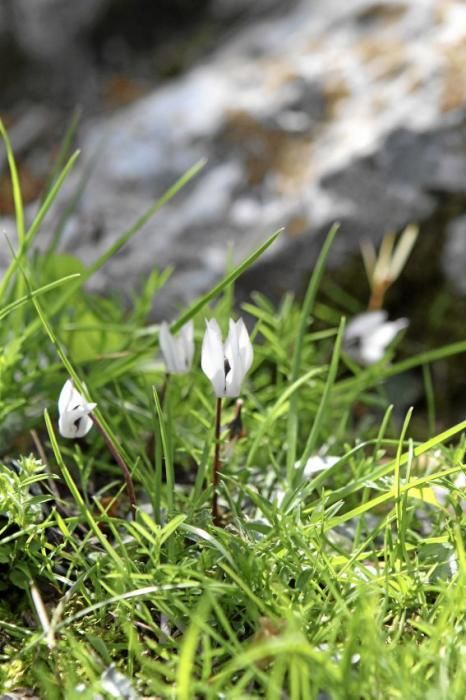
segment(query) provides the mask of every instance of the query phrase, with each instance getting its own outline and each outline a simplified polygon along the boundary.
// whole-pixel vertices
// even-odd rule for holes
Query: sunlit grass
[[[278,238],[276,233],[177,318],[170,327],[175,332],[193,318],[197,347],[192,372],[166,378],[158,350],[157,327],[149,325],[149,313],[159,288],[170,283],[169,274],[155,271],[143,285],[132,309],[123,309],[117,300],[88,295],[82,285],[199,171],[195,165],[89,268],[52,249],[42,258],[32,254],[35,237],[77,155],[57,169],[34,221],[26,222],[14,157],[3,129],[12,179],[19,239],[0,287],[0,570],[0,679],[3,693],[25,686],[46,699],[112,697],[112,686],[121,697],[200,698],[461,698],[466,696],[464,596],[466,592],[463,495],[458,476],[463,474],[466,420],[415,442],[410,433],[412,411],[403,416],[388,402],[384,382],[393,375],[466,351],[465,341],[397,362],[392,348],[383,362],[361,370],[342,351],[344,305],[317,309],[319,284],[336,227],[329,234],[302,305],[288,294],[277,307],[258,293],[240,310],[234,308],[234,282]],[[224,428],[219,502],[222,527],[212,525],[211,467],[214,450],[214,403],[209,382],[200,370],[199,357],[205,317],[215,317],[223,329],[237,313],[248,314],[255,361],[242,389],[244,434],[233,439]],[[58,434],[56,401],[67,378],[97,406],[97,416],[129,466],[136,489],[137,511],[133,521],[121,472],[95,428],[82,441],[67,441]],[[324,471],[308,473],[308,457],[327,454],[340,458]],[[235,401],[224,400],[224,427],[235,417]],[[429,411],[435,416],[435,383],[429,378]]]

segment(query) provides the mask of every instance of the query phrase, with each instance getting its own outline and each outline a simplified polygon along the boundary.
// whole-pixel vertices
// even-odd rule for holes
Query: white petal
[[[217,396],[220,397],[225,395],[225,372],[224,365],[225,355],[219,327],[215,320],[206,321],[207,326],[203,340],[201,354],[201,365],[202,369],[213,385],[214,390]]]
[[[75,433],[75,428],[71,419],[70,414],[63,413],[59,417],[59,421],[58,425],[60,434],[66,438],[73,438]]]
[[[76,389],[69,378],[63,387],[58,401],[59,415],[59,431],[62,436],[68,438],[82,437],[89,431],[92,426],[93,420],[89,417],[89,413],[96,407],[96,403],[88,403],[85,399]]]
[[[69,378],[65,383],[60,393],[58,401],[58,410],[61,415],[67,408],[72,400],[73,394],[75,391],[72,381]]]
[[[159,343],[166,368],[169,373],[176,372],[176,360],[174,346],[173,337],[169,330],[167,322],[162,322],[159,331]]]
[[[342,458],[338,457],[329,455],[325,456],[314,455],[309,458],[306,463],[304,469],[304,475],[309,476],[328,469],[338,462]]]
[[[192,321],[188,321],[181,329],[175,341],[176,355],[176,371],[181,374],[188,372],[191,368],[194,352],[194,325]]]
[[[229,326],[229,333],[225,345],[225,355],[228,360],[231,369],[226,378],[227,396],[233,397],[239,396],[244,378],[252,363],[253,357],[253,350],[246,328],[241,318],[236,323],[230,319]]]
[[[387,348],[398,334],[398,333],[409,325],[409,321],[403,318],[395,321],[383,323],[383,325],[376,329],[364,339],[363,347],[362,349],[366,357],[377,357],[379,360],[384,355]]]
[[[203,339],[201,351],[201,366],[203,371],[210,380],[218,371],[223,364],[223,346],[221,338],[220,330],[217,323],[213,320],[210,321],[206,320],[206,330]]]
[[[225,356],[233,369],[233,365],[237,365],[240,358],[239,345],[239,340],[237,327],[235,322],[231,319],[229,321],[229,329],[224,348]]]
[[[357,315],[350,320],[345,330],[345,341],[349,341],[368,334],[385,322],[387,318],[387,312],[383,310],[376,311],[369,311]]]
[[[185,352],[185,362],[187,369],[190,369],[192,365],[195,348],[194,339],[194,324],[191,319],[182,329]]]
[[[93,425],[93,421],[87,413],[81,419],[78,430],[77,429],[76,437],[79,438],[83,437],[89,432]]]
[[[89,415],[90,411],[95,408],[96,404],[86,404],[85,408],[79,408],[74,410],[66,411],[59,417],[59,431],[62,436],[69,439],[79,438],[84,436],[88,433],[92,426],[93,422]]]
[[[244,375],[248,372],[252,364],[253,360],[253,347],[251,342],[249,336],[247,329],[242,319],[240,318],[237,323],[237,326],[239,338],[239,347],[241,355],[243,367]]]
[[[371,365],[376,363],[382,360],[384,356],[385,352],[385,348],[368,342],[363,344],[359,350],[353,355],[356,360],[365,365]]]
[[[225,344],[225,356],[229,365],[229,371],[226,375],[225,381],[226,389],[226,396],[233,397],[239,396],[241,389],[241,385],[244,376],[242,359],[240,353],[238,327],[232,319],[229,320],[229,332]]]

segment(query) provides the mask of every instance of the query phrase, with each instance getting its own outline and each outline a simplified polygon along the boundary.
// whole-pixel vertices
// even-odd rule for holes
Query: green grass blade
[[[414,458],[422,455],[434,449],[441,444],[445,443],[452,438],[466,430],[466,419],[439,434],[433,438],[426,441],[415,447],[412,453]],[[365,476],[359,479],[356,479],[350,484],[333,492],[329,498],[328,505],[343,499],[350,494],[352,494],[365,487],[368,478]],[[386,464],[382,465],[371,473],[371,480],[374,481],[384,477],[394,472],[396,463],[395,459]],[[399,467],[406,465],[411,457],[411,452],[409,451],[402,454],[399,460]]]
[[[79,277],[79,273],[75,273],[64,277],[43,286],[35,290],[30,291],[28,294],[6,305],[0,309],[0,321],[10,313],[27,302],[43,294],[64,284],[69,281]]]
[[[153,397],[159,424],[163,455],[165,460],[165,471],[167,487],[167,505],[169,516],[170,518],[174,510],[175,495],[175,484],[174,471],[168,435],[166,430],[165,417],[161,406],[159,397],[155,387],[153,387]]]
[[[394,487],[395,509],[396,520],[398,535],[400,542],[401,551],[404,557],[406,552],[404,544],[403,531],[403,503],[401,497],[401,490],[402,486],[401,479],[401,461],[403,446],[411,419],[413,412],[413,407],[410,407],[403,423],[396,455],[394,469]],[[408,453],[408,459],[410,454],[411,450]]]
[[[47,410],[45,410],[44,415],[45,423],[55,459],[59,467],[66,484],[82,515],[87,522],[93,533],[103,548],[112,559],[118,568],[121,566],[121,561],[114,549],[109,542],[98,525],[92,514],[87,507],[62,457],[51,420]]]
[[[24,242],[25,234],[24,211],[20,184],[18,172],[10,140],[6,130],[1,119],[0,120],[0,133],[3,139],[5,145],[9,167],[12,186],[15,211],[18,240],[20,245]]]
[[[50,193],[52,187],[52,183],[61,176],[63,170],[70,153],[73,141],[75,137],[80,119],[83,111],[79,107],[74,109],[69,123],[61,142],[60,148],[52,169],[46,181],[40,201],[41,206],[44,204]]]
[[[372,367],[362,371],[356,376],[340,381],[335,387],[335,391],[339,393],[352,390],[361,392],[377,384],[383,379],[389,378],[400,374],[414,368],[459,354],[466,353],[466,341],[460,341],[443,347],[427,351],[388,366],[383,368],[377,368],[376,372]]]
[[[390,489],[368,501],[339,516],[332,518],[325,523],[325,530],[331,529],[363,514],[387,502],[396,498],[397,492],[396,486],[394,484]],[[413,489],[417,489],[432,482],[457,473],[461,471],[461,466],[459,465],[448,469],[411,480],[405,484],[401,485],[398,492],[400,496],[406,493]],[[406,453],[406,458],[410,458],[410,453]]]
[[[302,376],[295,382],[289,386],[280,394],[278,399],[269,409],[263,421],[260,425],[256,433],[247,457],[246,466],[250,466],[253,462],[255,456],[261,444],[262,439],[266,436],[270,428],[274,422],[281,409],[288,401],[293,394],[304,384],[314,377],[321,374],[325,368],[313,368]]]
[[[210,607],[209,597],[204,596],[193,613],[190,625],[184,636],[180,651],[177,670],[176,691],[176,697],[180,700],[192,700],[196,695],[193,678],[194,666],[194,662],[202,630],[203,623],[206,621]]]
[[[80,150],[76,150],[70,157],[54,182],[41,204],[40,208],[31,225],[27,233],[26,240],[27,243],[33,239],[38,231],[46,215],[57,196],[62,186],[68,175],[74,166],[80,154]]]
[[[345,318],[342,316],[334,346],[329,370],[317,413],[305,446],[304,451],[301,457],[299,467],[296,471],[295,479],[302,478],[305,466],[307,461],[316,447],[317,440],[319,436],[322,422],[336,378],[344,333],[345,327]]]
[[[171,331],[175,333],[213,299],[217,296],[243,274],[275,241],[283,229],[279,229],[274,233],[261,245],[208,292],[202,296],[183,313],[171,326]]]
[[[100,256],[89,268],[87,277],[90,277],[97,271],[130,240],[161,208],[166,204],[191,180],[199,173],[204,166],[206,161],[202,160],[194,165],[169,188],[145,213]]]
[[[116,242],[109,247],[81,276],[80,281],[64,293],[60,299],[55,302],[49,310],[49,316],[52,316],[61,310],[82,285],[91,278],[93,274],[101,268],[115,253],[119,251],[160,208],[174,197],[191,179],[197,175],[204,165],[205,161],[200,161],[191,168],[180,178],[149,208],[145,214],[136,221],[134,225],[121,235]],[[25,331],[26,335],[28,336],[36,332],[40,326],[40,322],[33,322]]]
[[[326,261],[332,244],[339,227],[336,223],[329,232],[313,271],[304,300],[297,332],[292,362],[290,381],[294,383],[299,377],[301,369],[301,361],[305,335],[311,313],[313,309],[320,282],[323,274]],[[298,395],[294,394],[290,402],[287,435],[287,471],[288,479],[291,483],[296,458],[298,425]]]
[[[71,157],[48,193],[25,236],[23,243],[20,245],[18,253],[14,255],[8,268],[5,272],[0,285],[0,299],[2,298],[14,273],[18,267],[18,263],[21,262],[27,251],[29,245],[32,241],[37,233],[45,217],[61,188],[70,171],[73,167],[79,155],[79,151],[76,151]]]

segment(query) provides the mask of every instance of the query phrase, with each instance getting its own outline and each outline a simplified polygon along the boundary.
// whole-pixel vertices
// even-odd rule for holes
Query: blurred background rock
[[[19,160],[25,199],[32,213],[73,110],[81,108],[77,140],[83,154],[38,243],[44,247],[58,222],[64,224],[60,246],[89,262],[140,216],[165,189],[199,158],[209,158],[204,171],[149,223],[129,246],[111,260],[92,284],[100,290],[118,289],[131,294],[154,266],[177,268],[164,293],[157,298],[156,318],[169,316],[222,275],[229,246],[235,259],[240,259],[276,228],[285,226],[285,232],[267,256],[238,283],[239,300],[256,288],[276,298],[289,288],[301,293],[327,230],[336,219],[342,223],[330,260],[331,271],[322,290],[333,304],[341,286],[364,306],[369,292],[358,250],[361,239],[379,241],[386,231],[398,231],[411,221],[420,225],[420,237],[402,279],[387,296],[388,310],[411,318],[411,352],[464,338],[466,305],[466,4],[461,0],[289,0],[3,0],[0,4],[0,113],[9,129]],[[0,155],[0,228],[13,235],[11,194],[3,151]],[[465,395],[463,356],[440,369],[452,375],[453,394]],[[70,214],[69,202],[81,188],[80,197]],[[6,245],[2,244],[0,262],[7,259]]]

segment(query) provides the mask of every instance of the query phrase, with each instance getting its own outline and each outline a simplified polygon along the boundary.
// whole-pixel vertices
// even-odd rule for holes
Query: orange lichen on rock
[[[450,45],[445,51],[445,58],[444,79],[442,92],[440,100],[440,110],[445,113],[463,107],[466,102],[466,37],[463,38],[454,44]]]
[[[25,164],[18,164],[18,172],[21,185],[22,197],[25,204],[35,201],[40,194],[45,181],[30,170]],[[9,215],[13,215],[15,211],[12,187],[9,173],[6,170],[0,177],[0,211],[4,214]]]
[[[270,126],[259,121],[252,115],[244,111],[239,110],[229,112],[226,117],[225,135],[228,140],[238,148],[245,162],[249,185],[260,185],[271,172],[279,176],[280,188],[286,191],[289,186],[295,186],[308,179],[311,156],[311,137],[296,134],[292,134],[272,125]]]
[[[342,75],[334,74],[325,81],[323,87],[326,109],[326,117],[330,119],[336,116],[339,108],[342,103],[351,96],[351,90],[348,84]]]

